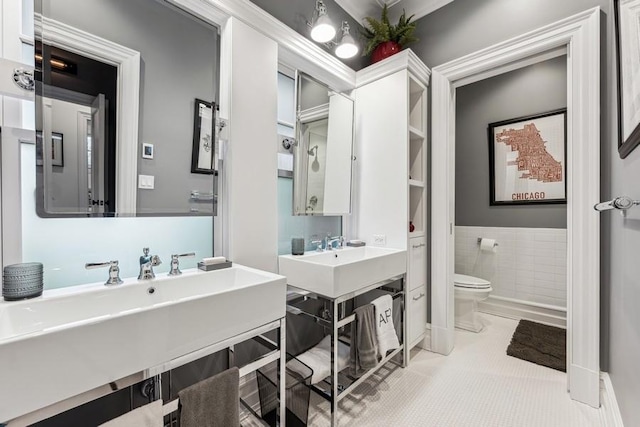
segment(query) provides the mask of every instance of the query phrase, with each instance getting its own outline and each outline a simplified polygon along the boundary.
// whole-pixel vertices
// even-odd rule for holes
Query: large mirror
[[[37,212],[44,217],[91,216],[214,215],[217,203],[216,108],[219,61],[218,28],[161,0],[35,0],[36,76],[36,142]]]
[[[353,153],[353,135],[354,103],[352,99],[344,94],[333,91],[325,85],[302,73],[298,73],[297,86],[297,116],[296,131],[298,143],[294,152],[294,215],[343,215],[351,212],[351,192]]]

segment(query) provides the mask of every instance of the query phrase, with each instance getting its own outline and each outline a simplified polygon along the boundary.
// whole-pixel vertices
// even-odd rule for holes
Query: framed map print
[[[488,125],[490,172],[490,206],[534,204],[566,203],[566,108],[541,114],[493,123]]]

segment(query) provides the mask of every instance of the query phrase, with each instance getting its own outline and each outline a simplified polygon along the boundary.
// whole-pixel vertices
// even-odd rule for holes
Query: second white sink
[[[313,292],[331,298],[337,298],[376,283],[406,273],[406,250],[366,246],[323,252],[309,252],[301,256],[285,255],[279,256],[279,274],[287,277],[287,283],[298,288]]]

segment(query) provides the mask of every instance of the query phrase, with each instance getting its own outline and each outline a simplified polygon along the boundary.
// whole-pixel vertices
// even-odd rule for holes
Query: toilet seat
[[[471,276],[460,274],[454,274],[454,286],[458,288],[468,289],[473,290],[485,290],[491,288],[491,283],[483,279]]]

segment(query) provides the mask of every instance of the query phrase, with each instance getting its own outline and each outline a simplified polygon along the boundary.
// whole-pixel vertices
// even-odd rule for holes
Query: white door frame
[[[131,49],[61,22],[40,15],[35,19],[36,33],[42,35],[42,41],[46,44],[64,49],[95,60],[117,67],[116,165],[116,213],[132,214],[136,212],[137,194],[137,176],[139,109],[140,71],[140,52]]]
[[[567,78],[567,185],[567,285],[568,289],[567,326],[567,360],[568,386],[571,398],[594,407],[599,407],[600,267],[600,217],[593,207],[600,200],[600,8],[594,8],[563,20],[439,66],[432,69],[432,198],[431,202],[432,220],[432,300],[431,349],[446,355],[454,348],[454,289],[453,285],[454,263],[455,187],[455,126],[456,88],[468,84],[566,53],[568,69]]]

